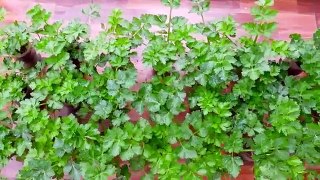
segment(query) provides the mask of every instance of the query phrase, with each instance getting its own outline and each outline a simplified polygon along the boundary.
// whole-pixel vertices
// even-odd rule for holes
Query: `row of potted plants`
[[[0,167],[5,165],[13,156],[25,163],[17,179],[40,179],[63,178],[66,173],[73,179],[103,179],[114,176],[118,179],[129,179],[133,172],[142,171],[143,179],[186,179],[219,178],[226,174],[237,178],[242,164],[253,164],[255,178],[260,179],[302,179],[306,174],[312,179],[318,177],[316,171],[307,167],[320,164],[320,128],[319,123],[320,101],[320,74],[318,70],[320,65],[320,31],[315,32],[313,40],[305,40],[298,34],[292,34],[290,42],[271,39],[272,34],[278,25],[273,21],[278,12],[271,8],[274,0],[258,0],[251,11],[254,20],[241,26],[248,34],[240,37],[236,36],[237,25],[231,16],[217,21],[205,21],[204,14],[209,8],[210,1],[194,0],[192,11],[202,17],[202,22],[191,25],[185,17],[172,17],[172,11],[180,5],[180,0],[162,0],[163,4],[168,7],[169,15],[144,14],[131,20],[124,19],[119,9],[113,10],[106,24],[101,24],[101,30],[97,36],[90,37],[90,24],[72,20],[66,25],[59,21],[50,21],[51,13],[38,5],[27,11],[32,23],[15,22],[0,29],[0,50],[6,72],[0,79],[0,106],[3,110],[0,114]],[[132,61],[133,57],[141,59],[144,65],[153,69],[152,80],[137,81],[138,72]],[[95,4],[85,11],[89,18],[100,16]],[[105,67],[102,72],[97,72],[97,67]]]

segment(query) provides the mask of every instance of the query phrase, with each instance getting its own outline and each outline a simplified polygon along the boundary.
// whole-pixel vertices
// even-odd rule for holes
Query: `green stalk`
[[[205,25],[206,24],[204,18],[203,13],[200,14],[202,21],[202,23]],[[210,46],[210,42],[208,37],[207,36],[207,41]]]
[[[239,46],[227,35],[223,34],[224,36],[236,46]]]
[[[201,14],[200,14],[202,19],[202,23],[205,24],[205,22],[204,17],[202,12]]]
[[[144,24],[131,36],[133,37],[140,31],[141,31],[144,26]]]
[[[253,152],[253,150],[251,149],[243,149],[242,152]]]
[[[170,7],[169,18],[168,28],[168,32],[167,41],[169,41],[170,33],[171,29],[171,25],[172,13],[172,9],[174,8]]]
[[[254,43],[256,43],[258,39],[258,35],[256,35],[254,39]]]

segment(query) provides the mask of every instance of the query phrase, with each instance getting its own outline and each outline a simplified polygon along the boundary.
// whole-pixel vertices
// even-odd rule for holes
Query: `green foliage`
[[[27,48],[30,37],[30,31],[28,28],[26,23],[22,22],[16,22],[14,23],[9,25],[2,29],[0,35],[1,35],[1,39],[0,52],[5,55],[18,55],[21,49],[26,48]]]
[[[233,177],[237,177],[239,175],[240,171],[240,166],[244,164],[243,163],[241,159],[239,157],[225,156],[223,160],[223,163],[226,170],[227,168],[228,173]]]
[[[0,10],[0,21],[3,21],[6,15],[6,11],[5,8],[1,7]]]
[[[40,5],[37,5],[35,6],[27,12],[27,15],[31,18],[32,24],[35,28],[37,28],[41,26],[43,26],[48,23],[49,18],[51,17],[51,12],[48,12],[41,7]]]
[[[250,22],[243,24],[243,28],[251,35],[256,37],[255,42],[257,39],[257,37],[261,36],[270,37],[277,27],[277,24],[273,21],[276,15],[277,15],[277,11],[270,8],[274,3],[274,0],[258,0],[256,4],[258,5],[251,8],[251,15],[253,16],[254,20],[253,22]]]
[[[50,180],[55,174],[51,166],[50,162],[43,160],[42,160],[35,159],[28,162],[28,166],[26,166],[20,171],[18,179],[26,179],[24,178],[31,179],[36,179],[38,178],[46,180]]]
[[[200,15],[209,10],[210,2],[209,0],[192,0],[193,5],[191,11],[192,12],[196,13]]]
[[[284,133],[285,135],[296,134],[297,130],[301,128],[301,125],[298,123],[296,121],[300,114],[300,108],[298,104],[294,101],[287,99],[289,98],[285,98],[283,99],[279,99],[276,106],[277,107],[271,115],[270,117],[270,121],[276,129],[280,132]]]
[[[161,0],[161,1],[163,4],[164,5],[172,8],[176,8],[180,6],[180,0]]]
[[[86,15],[90,18],[99,18],[101,16],[100,13],[101,8],[99,4],[93,4],[93,3],[89,5],[89,7],[82,9],[82,13]]]
[[[318,29],[313,35],[313,37],[314,43],[318,50],[319,48],[320,50],[320,30]]]
[[[202,179],[205,175],[209,179],[218,179],[227,174],[234,178],[238,176],[242,166],[248,159],[241,157],[245,151],[253,155],[255,179],[302,179],[304,174],[309,171],[303,164],[320,165],[320,126],[319,122],[320,104],[320,73],[319,30],[315,32],[312,40],[304,40],[299,34],[291,34],[291,42],[276,40],[270,38],[276,27],[274,19],[278,11],[271,9],[274,0],[259,0],[251,11],[254,20],[243,25],[244,30],[248,31],[248,36],[237,37],[237,22],[230,16],[217,21],[204,21],[204,14],[209,8],[209,0],[194,0],[191,12],[196,13],[202,17],[202,22],[192,24],[184,17],[172,17],[172,11],[181,5],[179,0],[162,0],[163,4],[170,8],[169,14],[145,14],[129,20],[123,19],[121,10],[114,9],[96,37],[91,37],[89,25],[80,21],[71,21],[65,25],[58,21],[54,22],[50,20],[51,13],[37,5],[27,12],[30,21],[9,24],[0,29],[0,53],[4,59],[1,65],[4,70],[0,77],[0,167],[4,167],[13,156],[25,163],[16,179],[62,179],[65,173],[72,179],[106,179],[114,175],[118,179],[130,179],[132,171],[145,171],[144,176],[140,179]],[[19,56],[25,52],[27,46],[43,56],[33,67],[24,67],[24,63]],[[141,80],[141,72],[136,70],[136,58],[154,72],[149,80]],[[100,6],[93,4],[82,12],[91,19],[100,17]],[[308,76],[298,77],[290,74],[290,68],[294,63]],[[310,179],[318,177],[314,172],[310,173]],[[0,8],[0,19],[6,13]]]

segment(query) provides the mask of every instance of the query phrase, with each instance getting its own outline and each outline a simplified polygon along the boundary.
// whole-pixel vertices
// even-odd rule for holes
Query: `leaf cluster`
[[[237,25],[232,16],[218,20],[191,24],[185,17],[145,14],[129,20],[123,18],[121,10],[117,9],[113,10],[106,23],[101,25],[101,30],[97,36],[91,37],[89,24],[74,20],[64,25],[59,21],[50,21],[51,13],[37,5],[27,12],[31,23],[15,22],[0,29],[0,54],[4,57],[3,66],[7,71],[0,78],[0,167],[2,167],[14,156],[25,163],[17,179],[62,179],[65,173],[73,179],[104,179],[114,175],[120,179],[130,179],[131,173],[139,170],[144,172],[144,179],[201,179],[205,176],[211,179],[218,179],[227,173],[234,178],[238,176],[242,165],[247,163],[247,159],[242,156],[244,152],[251,152],[254,165],[254,170],[256,179],[302,179],[307,172],[316,177],[314,173],[305,168],[304,164],[320,164],[320,126],[319,122],[320,104],[320,50],[319,45],[320,31],[316,31],[312,40],[303,40],[299,34],[293,34],[290,41],[275,40],[270,37],[276,29],[276,24],[273,20],[278,11],[271,9],[274,0],[259,0],[251,11],[254,20],[242,25],[247,34],[240,37],[236,37]],[[42,55],[42,59],[34,67],[26,68],[19,57],[29,44],[34,50]],[[152,69],[153,74],[150,80],[138,80],[141,72],[136,69],[135,57],[141,60],[145,66]],[[209,1],[195,0],[191,11],[203,16],[209,8]],[[91,18],[100,18],[99,6],[93,4],[82,12]],[[180,0],[161,0],[172,11],[180,5]]]

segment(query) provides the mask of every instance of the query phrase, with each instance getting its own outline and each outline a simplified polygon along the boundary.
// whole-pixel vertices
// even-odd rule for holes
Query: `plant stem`
[[[205,24],[205,22],[204,17],[202,12],[201,14],[200,14],[202,19],[202,23]]]
[[[141,31],[144,26],[144,24],[131,36],[133,37],[139,32]]]
[[[254,39],[254,43],[256,43],[258,39],[258,35],[256,35]]]
[[[41,38],[39,34],[37,32],[36,34],[39,39],[40,42]]]
[[[168,32],[167,41],[169,41],[170,33],[171,29],[171,25],[172,13],[172,9],[174,8],[170,7],[169,17],[168,28]]]
[[[203,13],[200,14],[202,21],[202,22],[205,26],[205,22],[204,18]],[[207,41],[210,46],[210,44],[209,37],[207,37]]]
[[[89,25],[91,25],[91,19],[90,15],[88,15],[88,19],[87,20]],[[91,0],[91,5],[90,6],[94,4],[93,0]]]
[[[236,46],[238,46],[238,44],[233,41],[228,35],[224,34],[221,33],[217,31],[220,36],[224,36],[225,37]],[[219,23],[222,21],[217,22]]]
[[[246,152],[253,152],[253,150],[251,149],[244,149],[241,151]]]
[[[0,125],[1,125],[10,129],[12,129],[12,125],[3,121],[0,121]]]
[[[238,46],[229,36],[224,34],[225,37],[229,40],[235,45]]]

